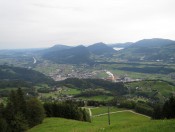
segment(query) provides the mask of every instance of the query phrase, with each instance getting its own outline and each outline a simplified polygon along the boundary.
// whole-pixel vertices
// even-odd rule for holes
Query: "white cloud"
[[[47,47],[57,43],[68,44],[66,45],[88,44],[97,42],[102,41],[108,43],[123,42],[130,41],[134,41],[145,38],[159,37],[173,39],[175,40],[174,33],[175,35],[175,29],[174,25],[175,21],[175,0],[50,0],[0,0],[0,48],[12,48],[43,47]]]

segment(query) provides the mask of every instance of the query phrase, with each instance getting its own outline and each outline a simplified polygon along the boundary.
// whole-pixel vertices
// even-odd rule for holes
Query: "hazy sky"
[[[136,41],[145,38],[162,38],[171,39],[175,40],[175,0],[0,0],[0,49],[13,48],[20,48],[49,47],[55,44],[77,45],[82,44],[91,44],[96,42],[115,43],[119,42]]]

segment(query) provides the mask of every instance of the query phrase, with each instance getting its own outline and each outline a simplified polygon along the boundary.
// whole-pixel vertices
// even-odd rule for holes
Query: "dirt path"
[[[92,113],[90,108],[88,108],[90,117],[92,117]]]
[[[129,112],[139,115],[149,118],[151,117],[138,113],[137,113],[131,110],[121,110],[123,111],[110,112],[110,114],[112,114],[124,112]],[[106,115],[109,113],[102,113],[104,114],[95,115],[92,117],[96,117]]]

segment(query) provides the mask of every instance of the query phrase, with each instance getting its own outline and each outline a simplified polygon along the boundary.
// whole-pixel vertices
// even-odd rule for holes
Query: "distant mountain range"
[[[87,63],[91,63],[95,61],[91,58],[91,56],[96,55],[106,55],[115,53],[116,51],[112,48],[103,43],[98,43],[91,45],[87,47],[86,47],[82,45],[74,47],[69,47],[61,45],[57,45],[55,46],[45,50],[43,56],[46,59],[59,63],[69,63],[74,64]],[[55,47],[57,48],[54,48]]]
[[[87,47],[86,47],[82,45],[74,47],[67,46],[63,45],[56,45],[50,48],[43,50],[42,49],[42,54],[43,58],[59,63],[69,63],[74,64],[87,63],[91,63],[99,60],[94,60],[94,58],[98,58],[98,56],[100,56],[117,59],[128,61],[158,61],[175,62],[175,41],[167,39],[153,38],[155,39],[145,39],[138,41],[134,43],[130,42],[124,43],[109,44],[101,43],[103,42],[93,44]],[[124,48],[123,50],[117,51],[113,49],[116,48]]]

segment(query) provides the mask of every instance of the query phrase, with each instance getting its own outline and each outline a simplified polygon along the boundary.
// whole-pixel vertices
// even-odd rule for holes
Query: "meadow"
[[[28,132],[78,132],[102,132],[100,131],[107,132],[134,132],[171,132],[175,131],[175,119],[171,120],[152,120],[151,118],[140,115],[136,113],[133,113],[129,111],[125,111],[116,113],[110,115],[110,120],[111,124],[109,126],[108,123],[108,116],[106,115],[96,117],[92,117],[92,121],[91,123],[65,119],[61,118],[45,118],[44,122],[41,124],[29,130]],[[105,112],[106,108],[107,107],[101,107],[99,108],[91,108],[92,114],[99,114]],[[112,107],[111,111],[119,110],[121,109],[113,108]]]

